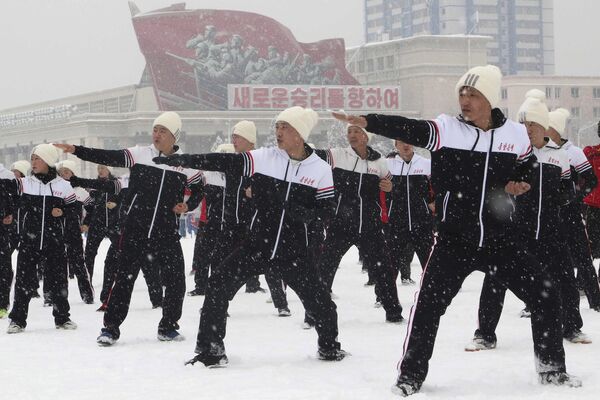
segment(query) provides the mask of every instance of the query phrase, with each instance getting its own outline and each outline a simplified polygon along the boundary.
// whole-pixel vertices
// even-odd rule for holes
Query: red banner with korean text
[[[348,111],[357,110],[378,111],[389,111],[400,110],[400,87],[394,87],[356,86],[351,85],[341,86],[316,86],[282,85],[228,85],[228,110],[279,110],[294,106],[308,107],[317,110],[337,110],[342,109]]]
[[[249,12],[222,10],[185,10],[185,4],[176,4],[167,8],[134,15],[132,20],[140,48],[147,61],[147,73],[153,85],[160,110],[226,110],[228,105],[227,85],[305,85],[316,86],[355,85],[359,84],[345,68],[345,47],[343,39],[330,39],[312,43],[299,43],[289,29],[269,17]]]

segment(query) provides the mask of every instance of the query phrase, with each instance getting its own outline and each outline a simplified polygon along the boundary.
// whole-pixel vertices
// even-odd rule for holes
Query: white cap
[[[234,153],[235,151],[234,145],[230,143],[225,143],[218,145],[218,146],[215,151],[215,152],[220,153]]]
[[[533,122],[537,123],[547,130],[549,126],[549,112],[544,100],[542,100],[537,96],[532,97],[527,97],[521,106],[518,112],[517,117],[520,123],[528,122]]]
[[[31,167],[31,163],[26,160],[18,160],[12,164],[10,170],[16,170],[20,172],[23,176],[27,176]]]
[[[180,116],[175,112],[169,111],[163,113],[156,118],[153,123],[153,128],[158,125],[163,126],[169,130],[174,137],[176,143],[179,141],[181,133],[182,122]]]
[[[54,168],[59,158],[60,154],[60,150],[56,147],[51,144],[40,144],[34,147],[31,154],[34,155],[34,154],[41,158],[48,166]]]
[[[488,65],[484,66],[477,66],[472,68],[463,75],[459,80],[456,86],[457,93],[460,94],[460,90],[464,87],[471,87],[477,89],[489,102],[492,108],[496,108],[500,100],[500,93],[502,74],[499,68],[493,65]]]
[[[369,143],[372,139],[374,135],[373,133],[367,131],[363,128],[357,125],[348,124],[347,127],[347,131],[350,127],[354,126],[358,128],[363,131],[366,135],[368,139],[367,143],[368,141]]]
[[[77,176],[79,173],[79,169],[77,164],[75,161],[67,159],[60,162],[56,164],[57,171],[58,169],[64,168],[69,169],[73,174]]]
[[[251,121],[243,120],[234,125],[232,133],[241,137],[242,137],[252,144],[256,144],[257,136],[257,130],[255,124]]]
[[[559,108],[549,113],[549,126],[557,131],[561,137],[563,137],[568,119],[571,115],[569,111],[563,108]]]
[[[276,121],[286,122],[294,128],[300,135],[305,142],[306,142],[312,130],[316,125],[319,119],[318,114],[313,110],[309,108],[304,108],[299,106],[295,106],[283,110],[277,117]]]

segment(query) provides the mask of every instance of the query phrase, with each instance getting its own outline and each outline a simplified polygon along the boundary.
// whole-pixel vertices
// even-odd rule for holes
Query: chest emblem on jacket
[[[304,176],[300,178],[299,182],[306,185],[311,186],[313,186],[315,182],[315,180],[316,179]]]
[[[516,146],[512,143],[500,143],[497,148],[498,151],[511,152],[514,150],[514,146]]]

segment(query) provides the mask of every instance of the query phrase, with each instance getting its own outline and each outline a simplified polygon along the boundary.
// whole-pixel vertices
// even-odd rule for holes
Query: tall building
[[[493,40],[488,43],[488,61],[500,67],[505,75],[554,75],[553,1],[554,0],[365,0],[365,39],[366,43],[420,35],[454,35],[458,34],[491,36]]]

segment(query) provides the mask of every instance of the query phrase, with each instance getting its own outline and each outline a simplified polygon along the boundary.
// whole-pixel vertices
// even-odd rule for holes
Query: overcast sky
[[[132,25],[127,0],[0,0],[0,109],[137,83],[145,63],[139,49]],[[348,46],[361,45],[364,39],[363,14],[363,0],[187,0],[187,9],[202,8],[235,9],[256,12],[269,16],[289,27],[299,41],[310,42],[327,38],[342,37]],[[555,0],[555,52],[556,73],[567,75],[600,75],[600,0]],[[178,2],[177,0],[137,0],[136,3],[143,13]]]

